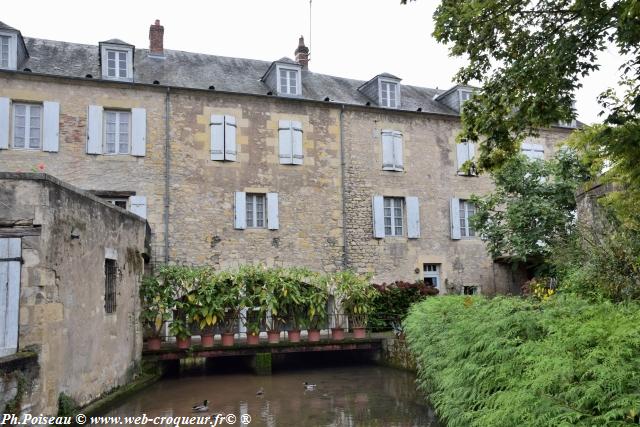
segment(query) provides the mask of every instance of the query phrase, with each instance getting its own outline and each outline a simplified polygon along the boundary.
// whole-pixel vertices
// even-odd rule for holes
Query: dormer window
[[[129,81],[133,81],[133,54],[134,46],[128,44],[116,39],[100,43],[100,51],[102,70],[102,78],[112,80]]]
[[[399,104],[398,102],[398,83],[394,82],[382,80],[380,82],[380,105],[384,107],[391,108],[397,108]]]
[[[279,95],[296,96],[301,95],[301,83],[300,68],[293,68],[277,65],[278,81],[278,86],[277,91]]]
[[[9,49],[11,37],[6,35],[0,35],[0,68],[9,68]]]
[[[459,91],[460,101],[460,105],[462,109],[462,105],[467,101],[470,100],[472,95],[472,91],[468,90],[461,90]]]

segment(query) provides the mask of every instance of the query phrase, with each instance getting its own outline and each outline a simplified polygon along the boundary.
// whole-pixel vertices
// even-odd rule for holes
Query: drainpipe
[[[339,135],[340,143],[341,165],[341,178],[342,212],[342,216],[343,226],[342,230],[343,238],[343,253],[342,260],[343,270],[346,270],[349,266],[350,261],[349,258],[347,236],[346,200],[345,189],[345,183],[346,165],[344,143],[344,129],[343,122],[345,106],[342,103],[339,117],[340,127],[340,137]]]
[[[167,87],[165,99],[165,184],[164,207],[164,262],[166,265],[169,261],[169,218],[170,196],[170,87]]]

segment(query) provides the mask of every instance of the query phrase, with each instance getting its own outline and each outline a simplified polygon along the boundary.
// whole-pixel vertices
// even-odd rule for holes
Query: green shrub
[[[412,304],[422,300],[427,296],[438,294],[435,288],[427,286],[421,282],[410,283],[408,282],[397,281],[388,285],[384,283],[381,285],[372,285],[377,291],[373,300],[373,307],[369,317],[369,327],[372,331],[376,332],[393,330],[400,334],[402,329],[401,322],[405,319]]]
[[[633,303],[614,304],[608,301],[593,302],[570,295],[558,295],[543,302],[510,297],[490,299],[479,297],[449,296],[429,299],[413,306],[405,323],[407,339],[418,365],[418,383],[435,407],[442,421],[449,427],[534,426],[622,426],[640,422],[640,305]]]

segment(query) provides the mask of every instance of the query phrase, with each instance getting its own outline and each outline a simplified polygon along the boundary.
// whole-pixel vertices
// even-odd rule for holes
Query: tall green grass
[[[512,297],[489,299],[481,297],[448,296],[428,299],[414,306],[405,322],[408,343],[418,362],[418,383],[436,409],[442,421],[449,427],[592,426],[619,426],[638,425],[640,408],[640,307],[637,303],[615,304],[608,302],[589,302],[570,295],[561,295],[541,303]]]

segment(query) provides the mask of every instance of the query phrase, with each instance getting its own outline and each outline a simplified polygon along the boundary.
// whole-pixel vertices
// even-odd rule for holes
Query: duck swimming
[[[204,412],[208,411],[208,403],[209,401],[205,399],[202,404],[196,404],[192,406],[192,410],[195,412]]]
[[[264,394],[264,390],[261,386],[256,393],[257,396],[263,396]]]
[[[316,384],[312,384],[305,382],[303,383],[305,390],[309,391],[317,389],[316,388]]]

